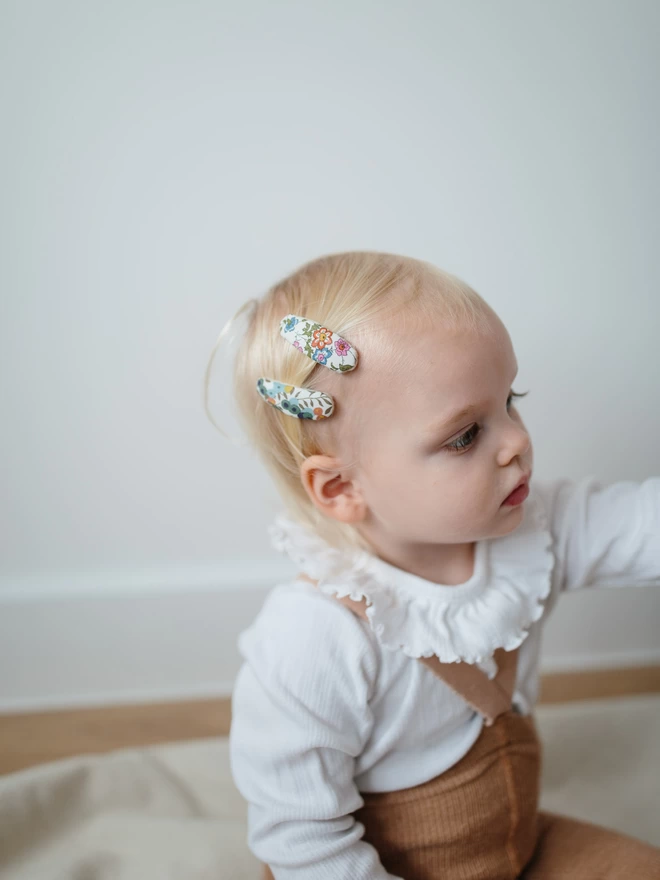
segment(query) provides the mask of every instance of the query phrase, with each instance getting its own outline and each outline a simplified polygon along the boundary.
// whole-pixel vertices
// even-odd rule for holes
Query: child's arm
[[[399,880],[385,870],[374,847],[361,839],[364,829],[351,815],[364,803],[354,782],[355,757],[361,753],[372,728],[372,715],[368,703],[377,663],[372,646],[358,619],[338,603],[318,596],[283,596],[267,601],[253,625],[241,637],[239,643],[244,661],[233,691],[230,742],[231,767],[235,783],[248,804],[248,845],[257,858],[270,866],[276,880],[321,880],[347,877],[356,880]]]
[[[625,481],[604,484],[591,475],[578,481],[566,479],[536,483],[536,489],[542,498],[548,517],[549,526],[555,540],[555,552],[560,574],[561,590],[569,591],[588,586],[619,587],[638,585],[660,585],[660,477],[651,477],[641,482]]]

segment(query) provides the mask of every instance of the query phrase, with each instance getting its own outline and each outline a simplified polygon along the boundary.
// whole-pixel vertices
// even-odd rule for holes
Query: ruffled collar
[[[319,581],[318,587],[324,594],[368,600],[366,612],[372,630],[383,646],[415,658],[437,655],[442,662],[465,662],[478,665],[492,679],[498,670],[492,656],[496,649],[514,650],[526,639],[530,625],[543,615],[545,600],[550,592],[554,558],[551,534],[541,500],[530,485],[531,492],[525,503],[523,519],[517,529],[509,535],[476,542],[474,574],[466,582],[456,585],[437,584],[399,568],[364,550],[342,551],[329,544],[319,535],[281,512],[268,530],[274,548],[290,557],[307,575]]]

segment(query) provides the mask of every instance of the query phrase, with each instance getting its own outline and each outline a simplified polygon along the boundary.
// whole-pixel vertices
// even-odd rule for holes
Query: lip
[[[502,503],[503,505],[514,506],[522,503],[529,496],[529,479],[531,474],[527,474],[515,487]]]

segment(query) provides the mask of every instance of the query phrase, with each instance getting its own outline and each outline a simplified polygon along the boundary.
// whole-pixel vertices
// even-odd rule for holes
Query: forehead
[[[360,357],[360,367],[355,372],[355,398],[359,405],[367,407],[373,418],[386,417],[391,420],[397,413],[420,424],[450,415],[457,409],[472,404],[478,405],[501,394],[502,388],[512,381],[517,368],[517,361],[509,335],[501,321],[494,316],[486,331],[473,330],[467,327],[450,330],[433,323],[412,325],[397,321],[378,333],[371,333],[356,344]]]

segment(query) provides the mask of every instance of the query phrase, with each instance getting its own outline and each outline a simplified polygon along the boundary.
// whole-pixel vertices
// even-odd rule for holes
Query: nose
[[[531,447],[531,439],[529,433],[521,422],[517,421],[510,421],[507,432],[503,441],[499,454],[499,462],[500,466],[507,466],[513,458],[525,456],[529,451]]]

